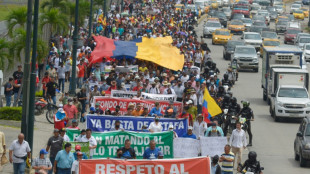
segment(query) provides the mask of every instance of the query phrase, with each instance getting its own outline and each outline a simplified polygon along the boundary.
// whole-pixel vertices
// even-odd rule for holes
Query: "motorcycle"
[[[40,115],[44,113],[44,109],[47,107],[48,103],[47,101],[42,98],[38,100],[35,102],[35,107],[34,114],[36,115]]]
[[[259,172],[256,172],[254,168],[248,167],[246,171],[246,169],[244,169],[240,172],[238,173],[247,174],[259,174]],[[238,165],[238,170],[241,170],[242,169],[242,165],[240,162]],[[259,168],[262,170],[264,170],[264,167]]]
[[[239,121],[241,124],[241,129],[243,129],[246,133],[248,126],[246,120],[246,118],[242,117],[241,118],[240,116]]]

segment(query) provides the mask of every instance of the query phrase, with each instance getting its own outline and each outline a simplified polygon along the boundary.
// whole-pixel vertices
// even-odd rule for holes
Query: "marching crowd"
[[[146,1],[139,0],[134,2],[124,1],[123,8],[113,3],[106,18],[101,18],[94,27],[94,35],[103,35],[112,39],[128,41],[145,37],[158,37],[173,36],[173,45],[179,48],[185,59],[183,70],[173,71],[157,65],[151,62],[142,61],[137,59],[120,59],[104,58],[99,62],[93,63],[91,67],[88,60],[97,45],[93,38],[87,38],[88,32],[84,27],[79,30],[79,34],[84,41],[84,45],[78,49],[76,72],[78,92],[75,97],[70,97],[65,87],[70,82],[72,75],[72,53],[68,45],[69,36],[63,37],[57,35],[53,36],[51,49],[47,59],[48,63],[45,68],[43,63],[38,64],[38,85],[41,80],[43,91],[43,97],[59,107],[55,117],[55,124],[54,135],[48,140],[47,145],[32,162],[33,169],[38,173],[50,173],[65,174],[78,173],[78,160],[92,158],[94,149],[98,146],[91,129],[81,130],[77,125],[84,122],[87,114],[108,115],[120,116],[124,115],[140,117],[154,117],[154,121],[148,126],[143,126],[141,132],[162,132],[163,128],[160,122],[160,118],[187,118],[189,124],[187,132],[181,137],[197,139],[201,136],[212,137],[216,136],[221,137],[228,136],[221,126],[216,118],[209,125],[205,122],[202,114],[204,90],[208,88],[210,95],[222,106],[232,101],[226,98],[232,95],[227,88],[232,86],[226,73],[221,80],[218,76],[219,71],[210,56],[210,51],[207,44],[203,43],[203,39],[199,40],[194,30],[196,14],[186,9],[176,10],[175,4],[179,3],[186,4],[192,1],[164,1],[152,0]],[[99,103],[92,104],[95,96],[108,96],[112,90],[131,91],[137,92],[133,99],[142,99],[141,92],[153,94],[176,94],[176,102],[183,102],[183,108],[179,115],[173,101],[170,101],[169,105],[163,112],[158,101],[151,110],[139,104],[128,106],[126,114],[121,114],[120,106],[116,106],[114,111],[101,108]],[[241,129],[241,123],[236,123],[236,129],[231,132],[228,145],[225,146],[224,152],[221,157],[215,156],[212,160],[212,173],[233,173],[234,160],[237,155],[237,163],[241,163],[242,151],[248,144],[245,131]],[[22,133],[9,147],[9,161],[14,165],[14,173],[19,174],[25,171],[26,161],[31,162],[31,150]],[[22,95],[21,87],[23,74],[22,67],[18,65],[18,71],[14,72],[13,76],[5,86],[6,106],[11,106],[11,97],[14,96],[14,106],[16,106]],[[63,143],[70,141],[66,133],[66,129],[79,129],[82,133],[74,140],[80,142],[89,142],[90,154],[88,158],[82,151],[80,146],[75,146],[75,152],[71,153],[71,143],[66,143],[63,148]],[[136,155],[130,141],[126,139],[125,146],[117,150],[114,158],[135,159]],[[156,146],[156,142],[152,140],[143,155],[144,159],[164,158],[162,151]],[[129,66],[138,65],[138,72],[116,72],[116,66]],[[125,131],[118,120],[110,131]],[[120,13],[121,9],[129,11],[127,15]],[[0,151],[4,153],[6,148],[4,140],[2,142],[4,151]],[[169,131],[173,131],[174,127],[170,124]],[[111,67],[110,72],[106,71],[106,67]],[[89,83],[97,83],[92,88]],[[57,102],[56,94],[61,95]],[[256,160],[256,156],[252,154],[251,158]],[[174,138],[179,137],[174,131]],[[221,167],[217,162],[222,162]],[[42,79],[40,73],[44,73]],[[49,158],[45,155],[49,154]]]

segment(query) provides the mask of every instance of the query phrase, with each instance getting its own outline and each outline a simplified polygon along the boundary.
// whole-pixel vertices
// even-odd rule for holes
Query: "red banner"
[[[120,106],[120,110],[121,114],[125,114],[127,113],[127,109],[129,104],[133,104],[135,107],[139,102],[142,106],[143,107],[147,107],[149,111],[155,106],[155,102],[159,102],[160,104],[161,113],[164,114],[166,107],[170,106],[169,105],[169,101],[148,100],[129,99],[121,98],[116,98],[104,97],[96,96],[98,97],[94,97],[94,103],[100,103],[100,108],[103,110],[109,109],[111,111],[115,111],[115,107],[118,105]],[[174,102],[174,107],[176,107],[178,116],[180,114],[181,114],[183,107],[183,103],[179,102]]]
[[[201,158],[174,159],[171,160],[169,159],[157,160],[125,160],[109,159],[87,160],[81,160],[79,163],[79,173],[82,174],[211,174],[210,159],[209,157],[203,157]]]

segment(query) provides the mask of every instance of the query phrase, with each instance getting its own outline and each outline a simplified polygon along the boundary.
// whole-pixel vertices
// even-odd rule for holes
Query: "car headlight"
[[[307,143],[304,147],[305,149],[310,150],[310,143]]]
[[[310,107],[310,103],[307,103],[306,106],[309,107]]]
[[[219,38],[216,37],[213,39],[217,40]]]
[[[278,106],[283,107],[283,103],[278,101],[277,100],[277,105],[280,105]]]

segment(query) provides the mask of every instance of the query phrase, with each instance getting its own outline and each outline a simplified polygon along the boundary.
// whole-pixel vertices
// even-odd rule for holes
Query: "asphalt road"
[[[293,144],[299,126],[299,122],[295,120],[285,120],[279,123],[274,121],[269,112],[269,105],[262,100],[263,92],[261,85],[261,58],[260,61],[260,68],[258,73],[250,71],[246,72],[239,72],[239,78],[232,90],[234,95],[238,100],[239,104],[241,100],[247,100],[251,102],[250,106],[253,110],[256,119],[252,123],[253,146],[248,148],[244,151],[242,161],[246,160],[249,151],[256,151],[261,164],[265,169],[263,172],[267,174],[302,174],[310,172],[310,162],[308,163],[308,167],[304,168],[299,167],[299,162],[294,160],[294,151]],[[218,76],[221,80],[227,68],[230,61],[223,59],[223,45],[212,45],[211,38],[205,38],[204,40],[208,45],[211,50],[211,56],[214,62],[216,62],[218,67],[221,72]],[[201,22],[197,29],[197,33],[200,37],[202,33],[203,22]],[[240,36],[233,35],[233,39],[240,40]],[[274,29],[274,21],[269,25]],[[281,44],[283,44],[283,35],[280,35],[281,39]],[[309,21],[306,18],[304,22]],[[309,64],[307,69],[310,70]]]

